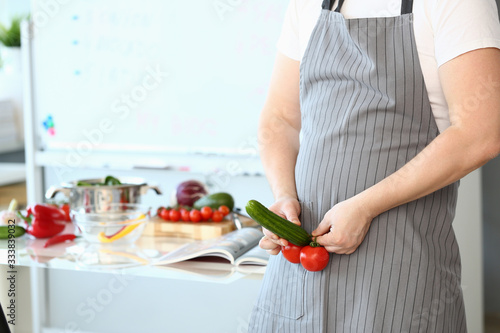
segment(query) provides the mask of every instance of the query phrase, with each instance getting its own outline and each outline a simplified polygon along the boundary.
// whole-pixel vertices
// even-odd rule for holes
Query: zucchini
[[[222,192],[207,195],[199,199],[193,204],[193,208],[200,210],[202,207],[207,206],[217,210],[220,206],[224,205],[228,207],[230,211],[233,211],[234,205],[234,200],[232,196],[228,193]]]
[[[21,226],[13,225],[5,225],[7,226],[2,225],[1,227],[0,225],[0,239],[9,239],[9,236],[9,235],[13,235],[10,238],[16,238],[20,237],[25,234],[26,230]]]
[[[275,234],[281,238],[285,239],[291,243],[298,246],[305,246],[310,244],[312,240],[310,236],[305,230],[299,226],[279,216],[268,209],[256,200],[249,200],[246,206],[246,210],[250,217],[263,227]]]

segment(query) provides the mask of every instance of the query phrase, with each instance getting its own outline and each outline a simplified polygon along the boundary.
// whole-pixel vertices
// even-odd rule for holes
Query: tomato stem
[[[322,246],[318,243],[317,242],[317,236],[311,241],[310,246],[313,247],[320,247]]]

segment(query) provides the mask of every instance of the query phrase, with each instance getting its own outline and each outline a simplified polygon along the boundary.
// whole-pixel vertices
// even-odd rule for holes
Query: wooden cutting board
[[[197,240],[201,240],[219,237],[236,229],[236,228],[232,220],[231,221],[228,215],[222,222],[201,222],[197,223],[183,222],[168,222],[158,217],[153,217],[147,225],[143,233],[143,236],[175,237],[187,238]],[[249,218],[240,215],[239,217],[243,227],[250,227],[259,225],[256,222]]]

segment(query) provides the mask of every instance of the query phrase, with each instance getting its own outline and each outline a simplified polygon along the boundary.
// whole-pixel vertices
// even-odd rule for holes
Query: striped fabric
[[[424,83],[413,35],[412,13],[397,17],[346,20],[340,13],[322,10],[301,65],[301,82],[302,140],[296,167],[297,189],[302,206],[301,223],[308,232],[314,230],[326,212],[337,203],[351,197],[383,179],[408,162],[438,135]],[[353,332],[462,333],[467,331],[460,282],[461,269],[459,252],[452,226],[459,184],[455,183],[420,199],[395,208],[376,217],[365,239],[356,252],[350,255],[331,255],[329,266],[322,272],[307,272],[300,266],[288,262],[280,255],[271,257],[251,320],[248,332]]]

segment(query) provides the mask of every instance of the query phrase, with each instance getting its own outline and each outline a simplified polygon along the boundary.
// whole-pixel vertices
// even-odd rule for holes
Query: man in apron
[[[279,54],[277,59],[267,102],[261,117],[260,138],[262,145],[261,156],[276,202],[270,209],[293,222],[299,223],[332,253],[327,268],[320,272],[308,272],[299,265],[290,263],[278,252],[287,242],[266,231],[260,246],[272,254],[249,326],[249,332],[467,332],[460,280],[461,269],[459,251],[452,226],[457,196],[458,180],[500,153],[500,41],[471,47],[475,50],[449,61],[438,69],[442,88],[450,109],[451,126],[440,133],[429,99],[415,39],[413,20],[413,1],[401,0],[401,16],[346,19],[341,12],[344,2],[325,1],[300,63]],[[475,88],[487,76],[492,84],[481,91],[480,105],[472,111],[466,107]]]

